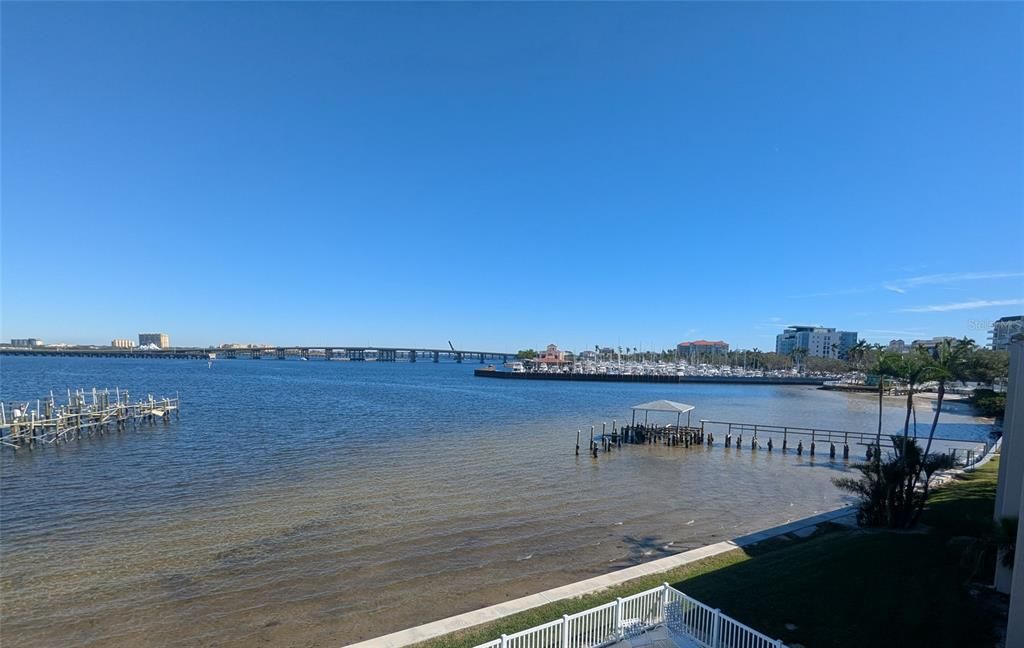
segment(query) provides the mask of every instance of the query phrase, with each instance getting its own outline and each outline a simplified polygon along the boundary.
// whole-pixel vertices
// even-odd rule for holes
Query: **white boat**
[[[504,363],[504,367],[511,370],[512,373],[525,373],[525,367],[523,363],[517,361],[513,361]]]

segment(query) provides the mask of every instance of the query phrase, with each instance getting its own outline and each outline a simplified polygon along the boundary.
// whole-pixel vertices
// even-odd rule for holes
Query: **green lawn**
[[[923,520],[925,527],[920,533],[834,529],[805,540],[774,541],[743,551],[738,551],[586,597],[556,603],[423,644],[432,648],[470,647],[505,633],[510,633],[667,582],[690,595],[771,636],[813,648],[873,647],[930,648],[991,645],[988,634],[994,624],[991,614],[969,594],[967,584],[973,577],[988,581],[994,568],[990,552],[980,552],[991,526],[998,463],[994,461],[933,494]]]

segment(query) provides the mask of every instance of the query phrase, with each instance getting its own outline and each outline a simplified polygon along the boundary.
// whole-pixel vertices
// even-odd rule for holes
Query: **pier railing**
[[[877,439],[877,432],[865,432],[760,424],[702,419],[700,423],[702,430],[707,430],[713,426],[718,426],[717,431],[724,432],[726,437],[746,436],[748,440],[755,439],[762,443],[773,436],[777,444],[781,440],[784,448],[791,437],[795,440],[805,440],[825,446],[835,443],[841,446],[857,445],[874,447]],[[988,440],[934,437],[933,447],[946,450],[956,458],[969,464],[984,456],[989,452],[991,445]],[[892,448],[890,432],[883,432],[881,436],[881,448]]]
[[[667,584],[571,615],[481,644],[476,648],[597,648],[614,645],[621,641],[642,639],[646,635],[661,632],[668,636],[658,637],[679,639],[702,648],[785,648],[783,643],[753,629],[690,597]]]

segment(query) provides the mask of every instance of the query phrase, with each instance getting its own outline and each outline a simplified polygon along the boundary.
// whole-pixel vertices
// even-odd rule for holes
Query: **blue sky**
[[[555,342],[574,349],[603,344],[661,348],[692,338],[723,339],[738,347],[774,348],[774,335],[786,324],[820,324],[858,331],[870,341],[950,335],[982,338],[993,318],[1024,312],[1024,6],[1017,4],[393,4],[2,3],[2,336],[99,343],[149,330],[167,331],[176,345],[237,341],[307,344],[434,345],[512,349]]]

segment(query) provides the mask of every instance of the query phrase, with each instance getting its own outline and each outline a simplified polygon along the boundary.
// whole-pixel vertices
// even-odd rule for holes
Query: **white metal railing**
[[[525,630],[482,644],[475,648],[597,648],[642,635],[646,632],[661,626],[676,636],[704,648],[785,648],[781,640],[774,640],[671,587],[667,583],[662,586],[623,598]]]

